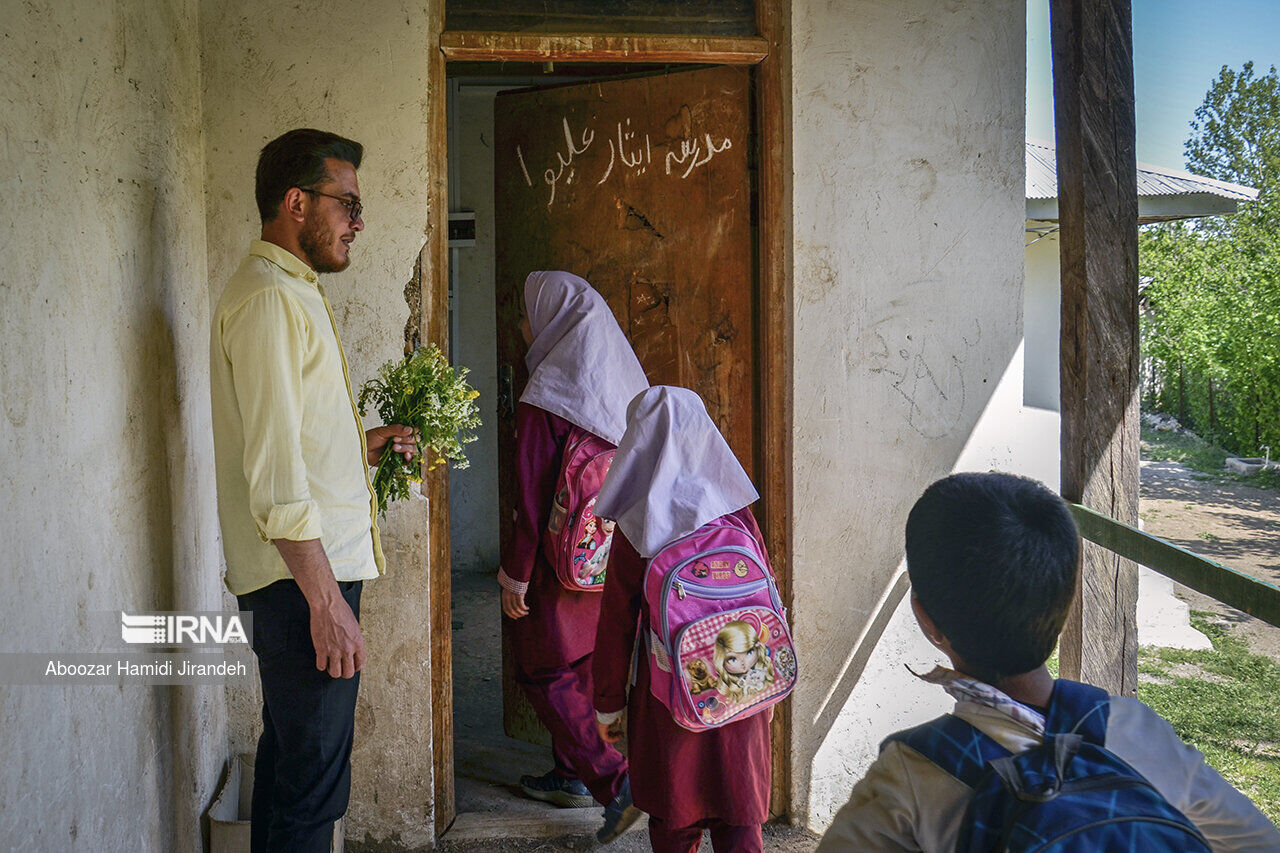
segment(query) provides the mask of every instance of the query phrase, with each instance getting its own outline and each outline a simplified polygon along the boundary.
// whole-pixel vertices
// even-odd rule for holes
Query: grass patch
[[[1213,480],[1220,482],[1242,483],[1260,488],[1280,490],[1280,470],[1272,469],[1260,471],[1247,476],[1225,470],[1225,460],[1230,454],[1224,449],[1192,434],[1156,430],[1144,425],[1141,429],[1141,455],[1144,460],[1177,462],[1199,472],[1210,475]]]
[[[1142,648],[1139,659],[1139,698],[1172,724],[1178,735],[1204,753],[1207,762],[1250,798],[1274,822],[1280,822],[1280,702],[1280,666],[1270,658],[1252,653],[1244,642],[1205,618],[1209,614],[1194,612],[1191,624],[1210,638],[1214,649],[1201,651]]]

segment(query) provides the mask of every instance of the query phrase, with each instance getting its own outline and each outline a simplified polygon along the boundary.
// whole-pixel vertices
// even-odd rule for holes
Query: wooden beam
[[[429,540],[430,655],[435,833],[439,836],[451,825],[455,817],[451,591],[451,564],[448,466],[441,466],[424,477],[423,487],[429,502]],[[428,146],[428,221],[425,243],[420,254],[422,307],[420,333],[422,343],[437,343],[444,352],[449,352],[448,291],[447,79],[444,56],[438,51],[428,50],[427,90],[429,107],[426,130]],[[444,28],[444,4],[431,4],[428,44],[434,43]]]
[[[790,0],[757,0],[757,30],[767,41],[767,57],[757,69],[756,84],[759,141],[758,190],[760,318],[759,322],[761,458],[757,466],[763,493],[762,530],[785,605],[793,607],[793,586],[791,574],[792,464],[792,422],[793,402],[791,373],[793,358],[792,315],[792,177]],[[771,726],[773,765],[770,817],[792,818],[792,706],[790,702],[779,704]],[[793,625],[797,616],[791,611]]]
[[[1060,220],[1062,307],[1060,363],[1062,425],[1061,448],[1062,493],[1066,498],[1133,526],[1137,522],[1139,465],[1137,225],[1138,220],[1131,12],[1129,0],[1050,0]],[[1119,695],[1135,695],[1137,668],[1137,565],[1089,542],[1084,543],[1080,586],[1061,640],[1060,657],[1063,675],[1088,681]]]
[[[675,35],[619,34],[570,34],[452,31],[441,33],[440,44],[445,59],[450,61],[485,60],[522,61],[526,62],[557,61],[580,63],[623,62],[646,63],[680,63],[748,65],[761,63],[769,53],[769,43],[761,37],[722,37]]]
[[[1077,504],[1072,504],[1071,508],[1082,537],[1151,569],[1181,584],[1280,628],[1280,588],[1221,564]]]

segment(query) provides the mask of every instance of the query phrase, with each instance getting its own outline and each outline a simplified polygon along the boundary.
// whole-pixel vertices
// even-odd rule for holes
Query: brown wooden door
[[[525,276],[532,270],[563,269],[584,277],[605,297],[653,384],[681,385],[696,391],[749,474],[754,473],[757,441],[757,371],[749,71],[743,67],[720,67],[661,75],[527,90],[498,95],[495,108],[496,298],[500,384],[510,375],[511,400],[518,399],[527,375],[517,321]],[[500,530],[504,548],[512,530],[514,419],[509,408],[498,423]],[[545,743],[546,737],[511,678],[507,642],[504,636],[504,724],[511,736]]]

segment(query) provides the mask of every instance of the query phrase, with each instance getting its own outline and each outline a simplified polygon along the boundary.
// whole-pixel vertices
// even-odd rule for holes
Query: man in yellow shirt
[[[264,730],[258,744],[252,812],[253,851],[329,851],[334,824],[348,804],[355,703],[365,651],[358,619],[361,584],[386,570],[376,523],[376,502],[367,473],[389,442],[409,459],[417,449],[411,428],[387,425],[364,431],[351,391],[349,372],[331,309],[317,276],[347,268],[352,242],[364,226],[356,173],[363,146],[328,132],[300,128],[271,141],[261,152],[256,175],[256,198],[262,221],[261,235],[228,283],[213,315],[211,339],[212,403],[219,511],[227,569],[225,581],[243,609],[253,612],[253,642],[262,682]]]

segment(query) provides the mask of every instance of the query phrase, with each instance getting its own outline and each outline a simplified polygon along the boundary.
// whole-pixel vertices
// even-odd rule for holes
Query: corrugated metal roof
[[[1252,201],[1258,197],[1258,189],[1215,180],[1179,171],[1138,163],[1138,198],[1195,195],[1207,195],[1235,201]],[[1027,139],[1026,144],[1026,199],[1057,199],[1056,157],[1054,147]]]

